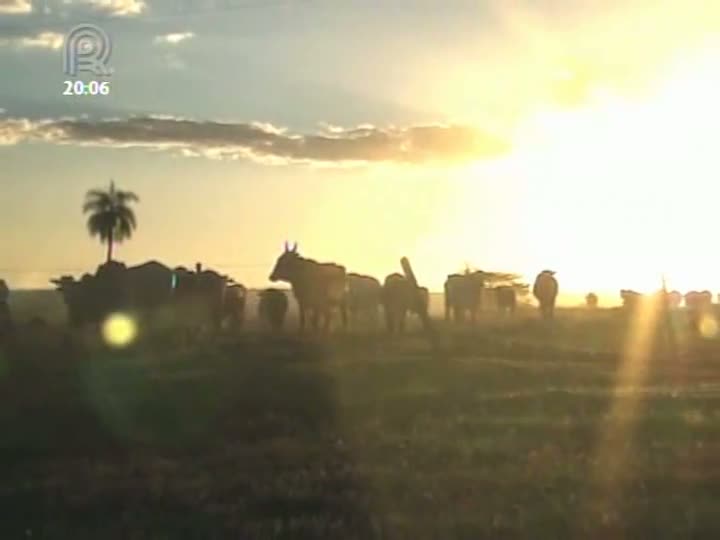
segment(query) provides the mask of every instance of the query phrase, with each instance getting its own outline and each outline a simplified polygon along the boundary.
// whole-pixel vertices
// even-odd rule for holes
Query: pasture
[[[648,347],[648,354],[624,354],[631,326],[619,310],[563,310],[551,326],[538,320],[535,312],[522,310],[515,319],[488,317],[475,329],[454,329],[438,322],[444,345],[442,356],[434,358],[417,327],[398,339],[361,331],[324,339],[300,338],[291,331],[278,337],[251,329],[241,334],[183,344],[166,336],[149,337],[124,350],[109,350],[91,336],[67,342],[51,327],[5,352],[0,367],[0,501],[2,538],[122,539],[229,538],[458,539],[501,538],[711,538],[720,535],[716,501],[720,493],[720,350],[713,340],[681,345],[681,354],[670,358],[661,347]]]

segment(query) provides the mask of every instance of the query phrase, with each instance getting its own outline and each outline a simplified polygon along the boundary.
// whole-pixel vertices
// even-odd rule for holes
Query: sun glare
[[[720,196],[720,170],[713,147],[714,134],[720,115],[716,102],[716,89],[720,87],[720,57],[705,53],[670,66],[662,80],[644,99],[622,97],[596,88],[587,104],[581,107],[549,107],[533,115],[516,131],[515,150],[506,164],[525,185],[514,203],[528,230],[527,246],[543,245],[534,256],[543,258],[567,276],[571,273],[577,276],[574,283],[564,282],[573,289],[635,287],[641,290],[657,289],[661,273],[665,273],[675,286],[685,289],[710,286],[720,269],[708,264],[707,251],[712,244],[713,226],[710,219]],[[559,71],[559,78],[571,77],[569,72]],[[611,268],[620,265],[623,272]]]
[[[129,346],[135,339],[137,335],[137,325],[134,319],[127,315],[120,313],[116,313],[109,316],[104,322],[102,326],[102,335],[104,340],[109,346],[117,348],[123,348]]]

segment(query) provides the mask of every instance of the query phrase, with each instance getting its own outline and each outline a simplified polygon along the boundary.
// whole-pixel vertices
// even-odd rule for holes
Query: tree
[[[515,290],[517,295],[522,298],[529,295],[529,284],[522,282],[523,276],[517,273],[492,271],[489,272],[483,271],[484,276],[485,286],[491,288],[506,286],[511,287]],[[478,270],[466,262],[463,273],[466,275]]]
[[[107,263],[112,260],[114,243],[119,243],[130,238],[137,225],[134,212],[129,203],[139,202],[138,196],[133,192],[117,190],[112,179],[108,190],[94,189],[86,192],[83,214],[89,214],[87,222],[88,233],[92,236],[98,236],[103,243],[107,243]]]

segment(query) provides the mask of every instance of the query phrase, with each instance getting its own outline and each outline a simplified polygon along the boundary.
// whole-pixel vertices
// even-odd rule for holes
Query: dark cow
[[[259,295],[258,312],[258,317],[261,322],[268,325],[273,331],[281,331],[284,325],[285,318],[288,310],[288,299],[286,293],[278,289],[271,288],[261,291]]]
[[[86,324],[97,323],[102,320],[104,310],[101,300],[95,290],[95,278],[90,274],[86,273],[79,280],[67,275],[60,278],[51,280],[61,294],[66,307],[70,324],[75,327],[79,327]]]
[[[12,327],[12,319],[9,307],[9,289],[5,281],[0,279],[0,339],[5,335],[11,333]]]
[[[245,310],[247,298],[247,290],[242,284],[236,283],[232,283],[227,286],[223,302],[223,320],[227,322],[231,328],[238,329],[243,327],[245,316]]]
[[[445,309],[445,319],[450,321],[451,313],[455,323],[462,322],[466,313],[469,313],[471,322],[475,323],[478,311],[481,307],[483,291],[485,284],[486,276],[484,272],[480,271],[476,271],[471,273],[448,275],[444,285]]]
[[[201,264],[197,263],[194,273],[182,267],[175,268],[173,282],[173,299],[176,309],[182,311],[185,319],[189,319],[193,325],[201,325],[208,323],[215,329],[219,329],[224,321],[228,316],[236,322],[238,321],[238,314],[232,315],[231,311],[244,307],[244,287],[228,292],[230,279],[213,270],[203,269]]]
[[[344,267],[333,263],[322,263],[301,257],[297,251],[297,243],[291,250],[286,242],[284,251],[278,259],[269,279],[273,282],[282,281],[290,283],[299,308],[299,328],[301,333],[305,330],[306,318],[310,315],[312,324],[314,330],[319,330],[321,317],[323,321],[322,327],[325,332],[329,331],[332,313],[334,309],[338,309],[341,315],[343,328],[347,328],[347,308],[345,295],[346,281],[346,271]]]
[[[638,292],[632,290],[622,289],[620,292],[620,296],[622,300],[623,307],[629,309],[633,309],[640,305],[643,299],[644,295]]]
[[[703,318],[709,314],[712,308],[712,293],[709,291],[690,291],[685,296],[685,303],[688,315],[688,321],[692,330],[699,333]]]
[[[552,319],[554,315],[554,309],[559,287],[556,279],[554,276],[555,272],[548,270],[544,270],[537,276],[533,286],[533,294],[538,301],[540,306],[540,310],[541,314],[544,319]]]
[[[78,282],[71,275],[52,280],[62,295],[67,308],[70,321],[74,326],[99,322],[114,311],[131,309],[142,312],[148,312],[165,304],[170,300],[172,292],[172,271],[160,263],[153,261],[134,267],[128,268],[123,264],[113,260],[98,267],[95,275],[85,273]]]
[[[382,288],[380,282],[373,277],[352,273],[348,273],[346,279],[346,297],[349,325],[357,324],[361,318],[365,318],[374,328],[377,324],[378,310],[379,310],[382,298]]]
[[[194,326],[209,323],[216,327],[234,310],[244,306],[244,289],[227,292],[228,278],[210,270],[202,270],[199,264],[194,273],[179,267],[175,271],[156,261],[150,261],[130,268],[114,260],[100,266],[94,275],[84,274],[78,282],[71,275],[52,280],[62,295],[68,311],[70,322],[73,326],[99,323],[112,312],[130,310],[143,315],[150,315],[160,308],[171,307],[174,314],[181,319],[192,319]]]
[[[392,273],[385,278],[382,291],[382,300],[384,311],[387,331],[391,334],[404,332],[406,319],[408,312],[417,313],[421,309],[427,311],[429,304],[429,292],[427,288],[421,287],[414,289],[412,284],[402,274]],[[418,306],[418,299],[421,304]]]
[[[5,304],[7,304],[9,299],[9,289],[5,281],[1,279],[0,280],[0,303]]]
[[[150,261],[127,269],[127,279],[129,290],[129,300],[131,305],[138,306],[145,311],[151,311],[167,305],[173,296],[173,273],[170,268],[157,261]]]
[[[430,296],[429,289],[426,287],[418,287],[417,292],[419,296],[421,303],[420,308],[427,314],[429,309]],[[413,304],[410,309],[410,311],[419,315],[418,308]]]
[[[498,286],[493,289],[495,293],[498,310],[502,313],[514,314],[517,303],[517,294],[515,288],[511,286]]]
[[[591,292],[585,296],[586,307],[591,308],[589,309],[594,309],[598,307],[598,297],[595,293]]]

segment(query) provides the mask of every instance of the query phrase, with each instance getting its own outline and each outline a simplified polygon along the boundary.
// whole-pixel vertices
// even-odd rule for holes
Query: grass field
[[[124,539],[227,538],[439,539],[518,538],[720,538],[720,357],[712,340],[692,347],[673,360],[660,352],[644,354],[624,353],[630,326],[617,311],[563,310],[551,328],[527,313],[514,320],[485,320],[478,329],[454,331],[441,325],[443,351],[434,357],[419,332],[395,340],[379,335],[336,335],[324,341],[250,332],[186,346],[160,335],[122,351],[108,351],[92,340],[64,343],[51,328],[43,339],[29,339],[4,354],[0,379],[0,538]]]

